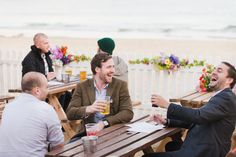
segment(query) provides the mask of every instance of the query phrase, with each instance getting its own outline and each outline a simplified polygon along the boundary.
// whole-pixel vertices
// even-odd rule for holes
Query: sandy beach
[[[129,38],[129,39],[114,38],[116,45],[114,52],[116,55],[128,53],[134,53],[142,55],[146,55],[155,54],[159,55],[160,51],[169,54],[183,55],[190,56],[190,55],[197,56],[207,56],[205,55],[214,56],[232,56],[236,55],[236,40],[228,39],[133,39]],[[68,46],[70,52],[77,52],[81,53],[85,52],[89,54],[90,53],[92,54],[96,52],[97,48],[97,40],[99,39],[93,38],[79,38],[57,37],[50,37],[49,35],[50,41],[50,45],[53,46],[57,45],[62,46],[60,45]],[[0,39],[1,51],[12,50],[16,51],[16,50],[28,52],[32,43],[32,37],[17,36],[15,37],[5,37],[1,36]]]

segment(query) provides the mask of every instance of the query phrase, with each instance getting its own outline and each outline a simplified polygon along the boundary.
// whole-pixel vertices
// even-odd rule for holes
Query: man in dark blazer
[[[128,122],[133,118],[133,114],[131,101],[127,85],[125,81],[120,80],[113,77],[115,72],[114,63],[112,57],[105,53],[97,53],[93,58],[91,62],[91,69],[94,75],[92,79],[88,79],[85,81],[78,84],[71,101],[67,110],[67,116],[69,120],[85,119],[85,123],[93,122],[97,123],[98,131],[102,130],[104,127],[108,127],[115,124],[120,123],[124,123]],[[99,112],[102,111],[106,108],[104,102],[98,100],[106,96],[111,96],[110,115],[103,115]]]
[[[170,127],[180,127],[189,129],[186,137],[182,146],[179,150],[170,152],[156,153],[144,155],[144,157],[210,157],[225,157],[230,148],[231,142],[231,137],[233,132],[235,128],[236,116],[236,96],[230,89],[234,87],[236,80],[236,71],[234,67],[230,64],[226,62],[222,62],[213,72],[211,77],[210,84],[211,88],[216,92],[214,96],[209,100],[209,102],[202,107],[198,109],[193,109],[170,103],[158,95],[153,95],[151,99],[152,103],[156,105],[167,109],[167,119],[163,119],[157,114],[153,116],[154,120]]]

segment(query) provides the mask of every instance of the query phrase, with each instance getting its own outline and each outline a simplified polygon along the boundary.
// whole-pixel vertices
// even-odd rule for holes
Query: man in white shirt
[[[13,101],[11,103],[7,104],[3,112],[1,125],[0,126],[0,157],[11,157],[15,156],[22,157],[29,157],[33,156],[42,157],[47,153],[48,149],[54,149],[63,146],[64,138],[61,128],[60,122],[56,113],[52,106],[51,106],[44,101],[48,93],[48,86],[46,77],[42,74],[38,72],[28,72],[23,76],[21,84],[22,89],[23,93]]]

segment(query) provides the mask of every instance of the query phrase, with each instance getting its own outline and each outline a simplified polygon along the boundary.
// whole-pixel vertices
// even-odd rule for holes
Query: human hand
[[[56,73],[54,72],[49,72],[47,75],[47,80],[51,80],[55,78],[56,77]]]
[[[96,125],[96,126],[98,132],[104,129],[104,127],[105,127],[103,122],[101,121],[99,121]]]
[[[155,114],[150,116],[150,120],[153,121],[157,122],[159,124],[164,124],[162,125],[166,124],[167,120],[166,122],[166,119],[162,118],[162,116],[158,114]]]
[[[106,108],[106,101],[101,100],[97,100],[91,105],[86,107],[86,113],[92,113],[104,111]]]
[[[151,103],[156,106],[158,106],[164,108],[168,108],[169,106],[169,102],[162,97],[158,95],[154,94],[151,96]]]

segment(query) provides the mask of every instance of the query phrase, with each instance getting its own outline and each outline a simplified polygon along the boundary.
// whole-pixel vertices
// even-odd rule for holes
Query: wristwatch
[[[109,122],[107,120],[103,120],[103,123],[105,128],[109,127]]]

